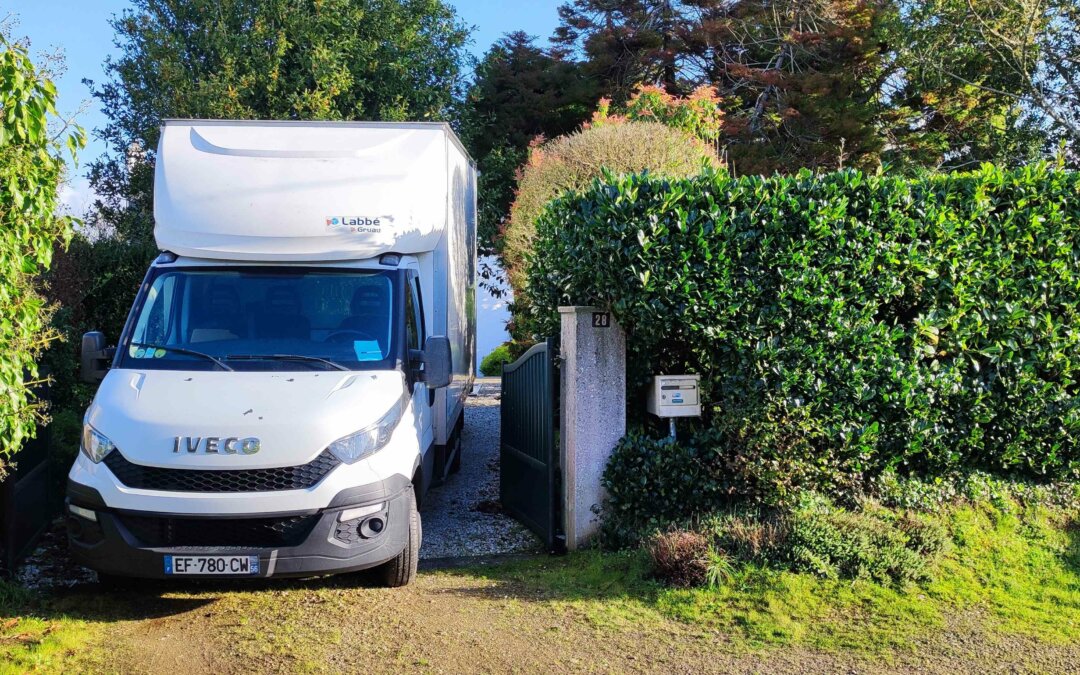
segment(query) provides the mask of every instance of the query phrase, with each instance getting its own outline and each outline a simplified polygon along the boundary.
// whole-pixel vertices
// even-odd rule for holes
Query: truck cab
[[[70,472],[68,486],[69,541],[76,559],[106,577],[288,577],[378,568],[384,583],[396,587],[413,579],[421,540],[419,505],[426,492],[459,465],[464,398],[474,375],[475,169],[445,125],[175,121],[163,127],[155,185],[155,233],[162,253],[150,266],[115,348],[98,332],[83,338],[83,378],[101,384],[85,416],[81,451]]]

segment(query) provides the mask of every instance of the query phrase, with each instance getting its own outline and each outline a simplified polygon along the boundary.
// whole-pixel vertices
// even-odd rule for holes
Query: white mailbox
[[[699,375],[658,375],[653,378],[647,405],[647,411],[662,418],[693,417],[701,416],[701,405],[699,395]]]

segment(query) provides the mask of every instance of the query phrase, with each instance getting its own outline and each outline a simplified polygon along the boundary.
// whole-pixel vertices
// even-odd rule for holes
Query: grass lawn
[[[751,649],[772,646],[799,645],[824,650],[853,650],[873,655],[911,647],[915,641],[945,629],[959,612],[978,617],[978,628],[993,636],[1026,636],[1051,644],[1080,643],[1080,527],[1060,513],[1036,507],[1021,515],[964,506],[949,515],[954,542],[936,568],[933,581],[897,588],[866,581],[833,581],[806,574],[749,566],[737,567],[730,580],[716,587],[689,590],[667,589],[648,579],[647,562],[642,554],[583,554],[540,562],[522,562],[479,573],[494,579],[512,579],[578,611],[598,625],[626,626],[668,619],[721,630],[740,646]]]
[[[245,585],[161,586],[115,594],[91,586],[41,595],[0,585],[0,670],[7,672],[79,670],[262,670],[483,671],[749,671],[920,670],[946,672],[1015,668],[1047,672],[1074,670],[1080,662],[1080,528],[1064,513],[1037,507],[1011,512],[967,505],[948,512],[952,542],[929,582],[897,588],[861,581],[839,581],[751,566],[735,567],[729,580],[716,588],[669,590],[648,578],[647,562],[641,554],[584,552],[557,558],[541,557],[491,566],[425,572],[414,586],[393,591],[371,587],[363,575]]]

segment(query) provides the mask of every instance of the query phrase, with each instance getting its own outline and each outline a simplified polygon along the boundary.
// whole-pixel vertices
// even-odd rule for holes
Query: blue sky
[[[103,152],[103,144],[93,136],[92,130],[103,125],[105,120],[81,79],[104,80],[103,61],[113,50],[113,32],[108,23],[109,18],[131,5],[127,0],[7,0],[0,8],[0,19],[10,14],[18,18],[13,36],[30,38],[32,55],[59,47],[66,55],[67,71],[57,82],[60,98],[58,109],[64,116],[73,113],[85,104],[87,108],[77,119],[92,134],[80,162],[82,166]],[[551,35],[557,23],[557,9],[562,0],[450,0],[465,23],[474,27],[472,50],[478,57],[497,39],[505,33],[520,30],[545,38]],[[84,180],[76,174],[64,200],[78,213],[88,197]]]

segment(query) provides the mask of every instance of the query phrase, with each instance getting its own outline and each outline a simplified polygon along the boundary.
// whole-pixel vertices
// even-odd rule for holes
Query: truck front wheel
[[[459,472],[461,468],[461,464],[463,445],[460,433],[457,436],[454,446],[454,456],[449,466],[449,474],[453,475]]]
[[[462,435],[464,427],[464,412],[459,418],[455,432],[454,457],[449,466],[449,474],[455,474],[459,472],[461,467],[462,454],[463,450],[463,444]]]
[[[409,519],[406,545],[398,556],[379,567],[378,572],[384,585],[393,588],[405,586],[412,582],[417,573],[418,562],[422,536],[421,521],[414,490],[410,488],[407,493]]]

